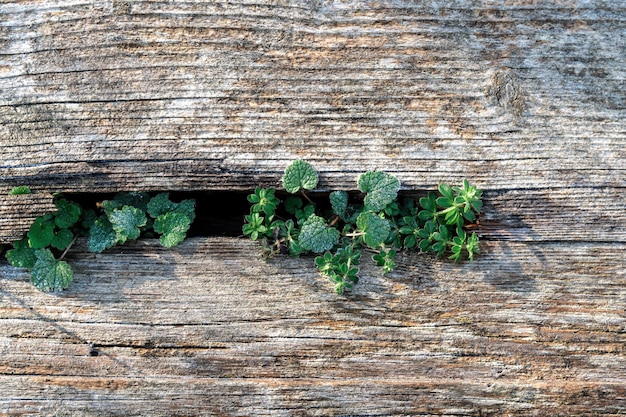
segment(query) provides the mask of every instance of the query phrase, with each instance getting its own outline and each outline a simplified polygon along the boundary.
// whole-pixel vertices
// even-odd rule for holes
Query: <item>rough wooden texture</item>
[[[63,294],[43,294],[31,288],[27,273],[0,262],[0,413],[11,415],[458,415],[622,415],[626,413],[626,281],[624,259],[626,244],[626,1],[551,2],[507,1],[232,1],[18,1],[0,3],[0,244],[20,237],[34,216],[50,209],[50,193],[62,191],[177,190],[246,190],[258,185],[277,186],[284,167],[295,158],[306,158],[320,170],[322,189],[353,189],[357,172],[381,168],[400,177],[405,191],[423,192],[441,181],[457,182],[466,176],[485,190],[485,213],[481,219],[482,253],[476,263],[456,265],[419,255],[401,255],[399,270],[383,278],[366,261],[359,286],[350,297],[337,297],[313,269],[312,259],[278,258],[267,264],[255,257],[256,245],[237,239],[195,238],[170,251],[149,240],[100,255],[85,253],[82,240],[68,256],[76,271],[76,283]],[[30,185],[33,196],[5,196],[16,185]]]
[[[257,245],[239,239],[195,238],[172,250],[163,249],[154,241],[140,242],[99,256],[84,252],[82,245],[68,258],[77,272],[76,284],[61,295],[47,295],[34,290],[24,272],[2,265],[0,317],[1,380],[3,391],[0,410],[10,414],[41,410],[62,415],[89,409],[88,415],[386,415],[390,414],[475,415],[607,415],[624,413],[626,403],[625,306],[624,243],[577,244],[500,242],[485,242],[482,256],[472,265],[452,263],[418,255],[402,255],[399,270],[382,278],[369,260],[364,262],[362,280],[352,295],[338,298],[314,270],[311,257],[297,260],[281,257],[265,263],[256,256]]]

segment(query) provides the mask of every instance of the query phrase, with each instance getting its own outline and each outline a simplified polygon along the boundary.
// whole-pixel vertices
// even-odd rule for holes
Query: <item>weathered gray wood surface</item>
[[[256,257],[256,245],[237,239],[195,238],[170,251],[149,240],[100,255],[85,253],[83,241],[68,256],[76,271],[76,283],[64,294],[41,294],[31,287],[26,273],[0,262],[0,413],[11,415],[393,415],[623,415],[626,411],[626,281],[624,259],[626,240],[626,44],[626,1],[549,2],[391,1],[329,1],[188,2],[184,1],[18,1],[0,4],[0,243],[19,237],[33,218],[49,208],[51,192],[74,191],[250,189],[257,185],[278,185],[282,169],[294,158],[305,158],[319,168],[324,189],[352,189],[357,172],[380,168],[399,176],[405,190],[430,190],[439,182],[469,178],[485,190],[482,254],[475,263],[457,265],[414,254],[401,256],[399,270],[383,278],[366,262],[360,285],[350,297],[337,297],[313,269],[311,259],[278,258],[266,264]],[[11,187],[26,184],[36,192],[33,196],[6,197]]]
[[[626,244],[484,243],[482,256],[472,265],[458,265],[418,255],[401,256],[399,269],[383,279],[370,262],[364,262],[363,279],[349,297],[337,297],[312,268],[312,259],[277,258],[266,264],[255,255],[257,246],[238,239],[195,238],[172,250],[162,249],[155,241],[141,242],[100,256],[75,250],[69,260],[78,272],[77,282],[63,295],[47,295],[32,289],[27,274],[3,265],[0,270],[9,280],[2,280],[0,319],[2,359],[0,378],[3,388],[1,410],[10,414],[40,410],[64,415],[86,410],[88,415],[252,415],[381,415],[393,414],[474,415],[607,415],[623,413],[626,405],[625,305],[626,295],[623,255]],[[90,342],[99,355],[90,356]]]

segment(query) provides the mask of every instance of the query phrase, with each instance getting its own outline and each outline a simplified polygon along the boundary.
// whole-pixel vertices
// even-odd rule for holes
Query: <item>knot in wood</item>
[[[487,86],[485,90],[485,95],[490,102],[495,103],[506,111],[511,113],[517,117],[521,116],[526,108],[525,95],[516,76],[510,68],[497,68],[491,75]]]

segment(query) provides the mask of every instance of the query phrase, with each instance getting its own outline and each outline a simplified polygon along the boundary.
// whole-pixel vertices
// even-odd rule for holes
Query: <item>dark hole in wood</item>
[[[93,343],[90,343],[89,346],[89,356],[90,356],[94,357],[99,356],[99,352],[97,348],[98,347],[95,347]]]
[[[245,216],[249,214],[251,205],[246,197],[254,191],[204,191],[202,192],[170,192],[170,199],[175,202],[179,202],[183,200],[192,198],[196,200],[196,218],[187,234],[188,237],[243,237],[242,228],[245,221]],[[83,208],[101,211],[97,207],[97,203],[114,198],[115,194],[109,193],[66,193],[63,197],[81,204]],[[307,196],[314,202],[318,213],[328,213],[331,209],[328,192],[317,192],[307,192]],[[400,192],[398,198],[399,203],[405,199],[412,199],[417,207],[419,197],[426,195],[426,192]],[[355,191],[349,191],[350,201],[356,202],[362,199],[362,193]],[[283,202],[287,198],[292,195],[284,191],[277,191],[276,196]],[[283,211],[281,203],[276,214],[283,218],[293,218],[293,216]],[[478,224],[471,224],[477,229],[469,228],[467,230],[479,230]],[[308,203],[303,199],[304,204]]]
[[[254,191],[207,191],[205,192],[170,192],[170,199],[175,202],[192,198],[196,200],[196,218],[187,234],[188,237],[203,237],[216,236],[233,237],[242,236],[242,227],[245,221],[245,216],[249,214],[251,205],[246,197]],[[78,203],[86,209],[93,209],[100,213],[96,204],[105,200],[113,199],[116,194],[106,193],[64,193],[64,198]],[[311,192],[307,194],[316,204],[318,210],[325,210],[330,209],[328,193],[316,192]],[[277,197],[282,201],[291,195],[285,192],[276,192]],[[291,216],[283,212],[278,212],[277,215]]]

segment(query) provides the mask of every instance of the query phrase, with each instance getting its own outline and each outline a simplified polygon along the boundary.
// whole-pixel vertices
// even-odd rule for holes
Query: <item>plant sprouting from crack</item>
[[[363,252],[370,252],[375,263],[385,273],[396,270],[396,253],[403,249],[417,249],[423,252],[435,252],[439,257],[449,252],[449,258],[457,262],[465,257],[471,261],[479,250],[478,237],[475,232],[470,233],[465,229],[475,223],[482,207],[482,192],[465,180],[460,187],[451,187],[445,184],[439,185],[437,194],[431,192],[417,201],[411,199],[397,200],[401,182],[394,176],[382,171],[368,171],[357,177],[357,189],[362,193],[359,198],[353,198],[347,191],[334,191],[329,194],[329,208],[318,207],[305,190],[314,190],[318,183],[318,173],[308,162],[296,160],[286,168],[282,180],[285,190],[291,194],[282,200],[278,198],[274,188],[257,188],[247,199],[252,205],[243,227],[244,235],[261,242],[264,256],[269,257],[281,253],[297,256],[309,253],[317,254],[315,264],[321,275],[328,278],[339,295],[350,289],[359,281],[359,265]]]
[[[177,203],[170,200],[168,192],[150,196],[150,193],[117,193],[113,199],[103,201],[97,204],[97,210],[85,208],[60,196],[55,197],[55,211],[36,218],[26,235],[20,240],[13,243],[13,249],[7,251],[6,258],[12,266],[30,269],[32,283],[39,289],[45,291],[59,291],[68,287],[74,278],[71,266],[63,259],[79,236],[87,237],[87,246],[89,251],[98,253],[117,245],[146,236],[158,237],[163,246],[172,247],[183,241],[189,228],[195,217],[195,200],[189,199]]]

